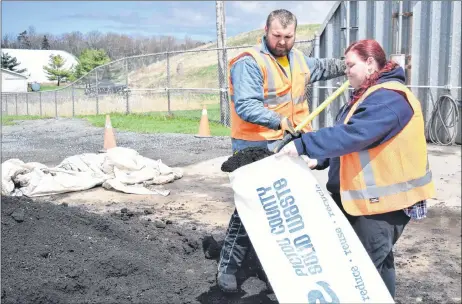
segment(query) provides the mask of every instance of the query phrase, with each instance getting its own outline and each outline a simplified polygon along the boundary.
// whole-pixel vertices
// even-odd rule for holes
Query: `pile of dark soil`
[[[248,285],[245,297],[241,294],[230,296],[221,293],[216,286],[216,259],[222,242],[216,243],[208,237],[203,238],[207,233],[192,227],[183,227],[175,224],[161,225],[139,218],[137,214],[125,209],[115,216],[102,216],[86,212],[78,208],[14,197],[1,197],[2,248],[1,261],[1,303],[210,303],[274,303],[261,293],[263,288],[258,280]]]
[[[265,148],[251,147],[237,152],[233,155],[226,161],[222,164],[221,170],[224,172],[232,172],[237,169],[241,167],[252,163],[260,160],[269,156],[273,155],[274,153]]]

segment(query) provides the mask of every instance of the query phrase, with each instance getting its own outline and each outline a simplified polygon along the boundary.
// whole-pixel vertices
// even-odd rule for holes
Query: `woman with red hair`
[[[334,126],[307,133],[285,146],[278,154],[295,156],[304,155],[308,156],[308,163],[311,169],[329,169],[327,188],[334,200],[348,219],[379,272],[391,295],[395,297],[395,273],[393,247],[411,218],[420,219],[425,218],[427,210],[425,200],[434,196],[435,192],[428,161],[423,117],[420,103],[410,90],[405,86],[405,74],[403,69],[395,63],[387,60],[384,50],[376,40],[360,40],[350,45],[345,52],[346,74],[350,83],[354,90],[348,103],[341,108]]]

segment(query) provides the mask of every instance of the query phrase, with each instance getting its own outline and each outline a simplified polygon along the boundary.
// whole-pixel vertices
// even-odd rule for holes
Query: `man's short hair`
[[[269,15],[268,15],[266,23],[267,28],[270,28],[270,26],[274,19],[278,19],[283,27],[284,28],[285,28],[290,24],[296,23],[295,24],[295,29],[297,26],[297,21],[296,16],[289,11],[284,9],[280,9],[272,11]]]

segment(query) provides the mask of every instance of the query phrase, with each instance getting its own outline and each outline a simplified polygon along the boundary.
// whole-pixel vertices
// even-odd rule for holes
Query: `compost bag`
[[[254,248],[277,298],[280,303],[393,303],[393,300],[375,267],[347,219],[327,192],[323,190],[303,159],[299,157],[277,156],[265,149],[257,148],[250,148],[237,152],[222,164],[222,171],[229,172],[230,183],[234,192],[234,198],[236,207]]]

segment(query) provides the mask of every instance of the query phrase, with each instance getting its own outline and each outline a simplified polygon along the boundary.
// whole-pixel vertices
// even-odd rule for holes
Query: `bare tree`
[[[187,36],[183,40],[177,39],[171,36],[131,36],[123,34],[113,33],[102,33],[98,31],[94,31],[84,34],[78,31],[56,35],[48,33],[38,33],[34,26],[29,26],[27,29],[17,34],[4,34],[1,43],[2,48],[43,49],[45,35],[49,43],[45,43],[45,47],[51,50],[61,50],[66,51],[76,56],[80,55],[84,49],[104,49],[109,56],[113,60],[125,57],[144,54],[187,49],[193,48],[205,43],[200,41],[196,41]]]

